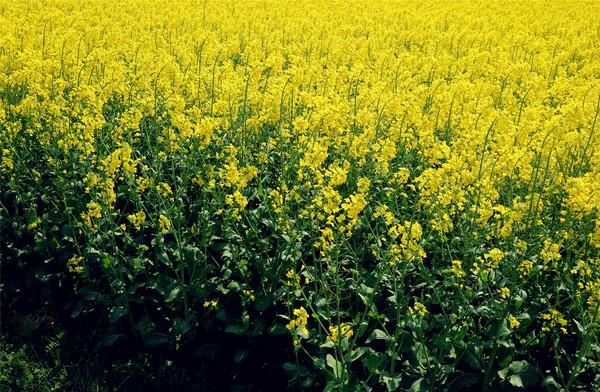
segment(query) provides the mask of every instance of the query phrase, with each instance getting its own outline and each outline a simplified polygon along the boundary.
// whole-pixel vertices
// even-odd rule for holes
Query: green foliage
[[[48,364],[39,358],[35,356],[32,350],[22,347],[15,347],[4,340],[0,338],[0,391],[5,392],[21,391],[26,392],[41,392],[62,391],[66,383],[66,371],[55,363]]]
[[[202,341],[196,358],[211,359],[210,337],[223,342],[228,336],[265,337],[281,351],[275,366],[286,371],[292,386],[318,388],[324,382],[328,391],[376,387],[391,390],[428,391],[444,383],[451,391],[467,387],[518,388],[543,386],[560,390],[596,382],[598,361],[597,320],[579,291],[570,271],[578,268],[579,255],[596,253],[585,239],[593,224],[579,219],[580,231],[561,252],[561,269],[553,270],[536,261],[526,277],[520,269],[522,260],[539,260],[544,238],[567,228],[551,208],[541,217],[545,228],[519,227],[505,240],[490,240],[493,228],[477,226],[469,215],[455,217],[456,232],[445,235],[426,228],[418,243],[428,254],[421,262],[392,262],[393,253],[386,242],[390,229],[376,213],[376,205],[393,204],[398,221],[428,221],[424,211],[417,212],[418,194],[408,192],[400,198],[390,196],[389,184],[375,176],[373,167],[364,166],[362,175],[373,178],[369,205],[350,237],[340,231],[333,234],[331,250],[314,248],[322,235],[317,220],[300,217],[303,202],[316,196],[298,183],[299,205],[291,201],[285,214],[277,211],[271,201],[282,155],[274,151],[247,193],[248,205],[237,218],[227,201],[226,189],[198,186],[198,175],[227,154],[218,146],[235,144],[235,140],[212,146],[194,161],[176,152],[163,161],[153,149],[154,144],[143,139],[133,146],[152,164],[150,182],[172,184],[172,195],[165,196],[151,188],[146,194],[135,190],[136,177],[124,172],[117,182],[115,208],[105,208],[91,226],[81,221],[90,200],[82,191],[84,172],[91,169],[85,162],[64,160],[58,168],[37,167],[38,179],[30,177],[33,167],[18,163],[10,181],[2,184],[0,227],[3,237],[2,252],[6,295],[16,313],[21,306],[49,304],[64,321],[68,334],[90,336],[92,349],[113,350],[123,345],[164,358],[176,358]],[[50,376],[49,369],[32,367],[22,352],[6,354],[4,364],[14,384],[24,388]],[[250,366],[256,346],[250,345],[232,352],[231,366]],[[561,324],[544,318],[549,309],[558,308],[569,321],[568,334],[560,331]],[[151,129],[163,127],[161,120],[149,117],[142,122],[144,138],[153,138]],[[502,261],[497,268],[484,267],[492,248],[501,248]],[[394,163],[398,168],[410,167],[415,174],[420,170],[420,159],[407,157]],[[133,230],[128,215],[144,210],[148,220]],[[21,156],[32,156],[41,147],[23,139]],[[306,308],[308,319],[289,329],[299,307]],[[119,105],[111,100],[106,116],[119,116]],[[69,268],[72,258],[82,256],[82,271]],[[339,188],[343,198],[352,195],[356,188],[350,185]],[[461,274],[452,270],[451,259],[462,259]],[[159,221],[164,214],[172,224],[165,228]],[[529,245],[523,253],[517,246],[519,239]],[[239,164],[258,165],[250,156]],[[508,324],[512,314],[519,325]],[[213,177],[199,179],[207,185]],[[285,163],[291,169],[298,160]],[[421,314],[417,302],[426,309]],[[345,324],[350,332],[340,332]]]

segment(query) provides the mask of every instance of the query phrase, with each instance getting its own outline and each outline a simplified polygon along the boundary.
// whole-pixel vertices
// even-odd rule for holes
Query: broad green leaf
[[[540,379],[540,374],[537,368],[526,361],[514,361],[507,367],[497,372],[500,378],[509,382],[513,386],[522,388],[534,385]]]
[[[397,391],[400,385],[401,381],[401,376],[397,375],[393,377],[387,376],[382,376],[382,380],[386,386],[387,390],[391,392],[392,391]]]
[[[181,286],[180,288],[179,286],[172,289],[167,297],[166,297],[165,301],[167,302],[171,302],[176,299],[176,298],[181,291]]]
[[[326,358],[326,362],[329,367],[333,370],[334,375],[336,378],[340,378],[343,372],[343,364],[338,361],[330,354],[327,354]]]
[[[425,392],[430,391],[431,387],[429,382],[428,379],[423,377],[419,379],[414,382],[413,383],[409,389],[408,392]]]
[[[155,346],[164,344],[168,343],[169,339],[169,338],[166,334],[158,333],[151,333],[143,336],[143,339],[146,344],[151,346]]]
[[[360,347],[353,350],[348,354],[346,355],[345,359],[349,364],[355,361],[361,357],[366,351],[366,348],[362,347]]]
[[[128,312],[126,308],[119,306],[115,306],[117,307],[113,307],[109,313],[109,321],[110,323],[114,323],[117,321]]]
[[[366,343],[369,343],[374,340],[388,340],[391,338],[385,331],[378,329],[374,329],[369,337],[366,341]]]

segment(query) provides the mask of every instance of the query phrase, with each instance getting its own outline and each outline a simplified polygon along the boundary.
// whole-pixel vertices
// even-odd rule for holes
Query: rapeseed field
[[[402,1],[60,0],[0,1],[0,252],[5,320],[35,309],[46,309],[60,322],[66,336],[78,336],[96,351],[127,346],[136,352],[150,353],[167,369],[181,352],[194,352],[195,367],[216,361],[208,348],[240,338],[277,342],[239,350],[217,365],[232,374],[263,360],[266,369],[284,372],[288,389],[344,391],[367,390],[410,391],[510,390],[591,391],[599,389],[600,225],[600,2]],[[255,359],[259,350],[281,353]]]

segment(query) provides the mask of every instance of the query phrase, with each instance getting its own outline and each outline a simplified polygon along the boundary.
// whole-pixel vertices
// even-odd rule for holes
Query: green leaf
[[[181,287],[176,287],[172,289],[169,294],[166,298],[165,301],[168,302],[172,302],[177,297],[181,290]]]
[[[575,324],[577,329],[579,333],[583,335],[585,332],[585,328],[575,319],[573,319],[574,324]]]
[[[104,347],[111,347],[115,344],[118,339],[122,337],[127,337],[123,334],[118,333],[120,334],[113,334],[107,335],[101,338],[100,341],[100,345]]]
[[[226,327],[225,332],[230,333],[232,333],[238,335],[244,335],[246,332],[247,331],[243,328],[237,325],[230,325]]]
[[[469,366],[475,370],[482,370],[482,366],[479,353],[475,352],[475,353],[470,349],[469,349],[464,352],[463,356],[464,360]]]
[[[505,367],[509,365],[512,361],[513,360],[513,356],[510,354],[505,357],[505,358],[498,361],[498,363],[500,367]]]
[[[380,374],[380,369],[384,368],[385,357],[384,354],[375,352],[375,351],[369,348],[366,351],[361,360],[363,364],[368,370],[371,373]]]
[[[262,181],[258,181],[258,185],[257,192],[258,196],[262,199],[264,196],[264,190]]]
[[[289,362],[287,362],[283,364],[283,367],[286,372],[291,373],[297,372],[298,367],[294,364]]]
[[[508,380],[510,384],[516,387],[523,387],[525,386],[520,376],[521,375],[512,375],[508,377]]]
[[[248,356],[249,355],[249,351],[247,350],[240,350],[238,349],[235,354],[234,357],[234,363],[239,364],[245,360]]]
[[[334,375],[336,379],[340,378],[343,372],[343,368],[342,363],[341,363],[334,358],[331,354],[327,354],[326,358],[326,362],[329,367],[332,368]]]
[[[166,334],[158,333],[150,333],[150,334],[143,336],[143,339],[146,344],[150,346],[155,346],[164,344],[168,343],[169,339],[167,335]]]
[[[396,391],[399,389],[401,381],[401,375],[397,375],[393,377],[385,376],[382,377],[382,380],[386,386],[387,390],[390,391]]]
[[[366,351],[366,348],[362,347],[360,347],[347,354],[345,358],[347,363],[351,363],[355,361],[361,357]]]
[[[514,361],[506,368],[498,371],[498,374],[501,379],[509,382],[513,386],[522,388],[534,385],[540,379],[540,374],[537,368],[526,361]]]
[[[257,295],[255,303],[255,307],[257,311],[262,312],[266,310],[268,308],[274,303],[274,301],[270,296],[262,295]]]
[[[411,333],[410,333],[406,331],[402,331],[399,335],[397,341],[396,339],[397,346],[399,351],[404,352],[409,352],[411,351],[413,346],[414,346],[414,339]]]
[[[190,323],[184,319],[178,318],[174,320],[174,329],[176,333],[180,335],[184,335],[188,332],[190,331],[191,327],[192,327]]]
[[[390,336],[384,331],[379,329],[374,329],[369,337],[366,341],[366,343],[369,343],[374,340],[390,340]]]
[[[109,313],[109,321],[110,323],[114,323],[117,321],[128,312],[126,308],[119,306],[115,307],[113,307]]]
[[[489,337],[496,338],[501,338],[510,335],[510,330],[507,325],[507,321],[504,319],[502,319],[493,324],[489,327],[487,332]]]
[[[419,342],[417,342],[414,347],[415,349],[415,354],[418,361],[422,366],[428,366],[428,361],[430,356],[429,351],[425,345]]]
[[[327,300],[324,298],[320,298],[316,303],[316,311],[318,315],[327,320],[329,319],[329,315],[328,304]]]
[[[448,384],[448,391],[459,391],[464,390],[466,386],[473,385],[477,383],[481,377],[479,375],[471,373],[465,373],[457,377]]]
[[[430,391],[431,387],[428,380],[425,378],[420,378],[413,383],[409,389],[408,392],[425,392]]]
[[[333,341],[329,340],[328,340],[319,346],[319,347],[322,348],[331,348],[335,347],[335,343]]]
[[[548,376],[542,381],[541,386],[546,387],[553,387],[557,389],[559,389],[559,385],[556,381],[552,376]]]

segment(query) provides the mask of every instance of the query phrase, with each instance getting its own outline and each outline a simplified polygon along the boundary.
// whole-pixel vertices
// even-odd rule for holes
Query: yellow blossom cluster
[[[303,338],[309,338],[309,331],[307,327],[309,317],[308,312],[302,306],[293,310],[293,316],[294,316],[286,326],[289,331],[291,331],[294,337],[294,345],[298,345],[299,341],[298,337]]]
[[[413,315],[418,315],[421,317],[425,317],[425,316],[428,312],[427,308],[421,302],[415,301],[413,306],[408,309],[410,314]]]
[[[335,343],[333,344],[338,344],[343,340],[351,338],[353,335],[352,326],[347,323],[342,323],[338,326],[333,325],[329,326],[329,334],[326,340]]]
[[[555,309],[551,309],[542,315],[544,321],[544,325],[542,328],[543,331],[555,331],[563,333],[568,333],[566,327],[568,323],[563,314],[559,311]]]
[[[67,267],[70,272],[79,273],[83,272],[84,268],[82,264],[83,260],[83,256],[72,256],[67,262]]]

